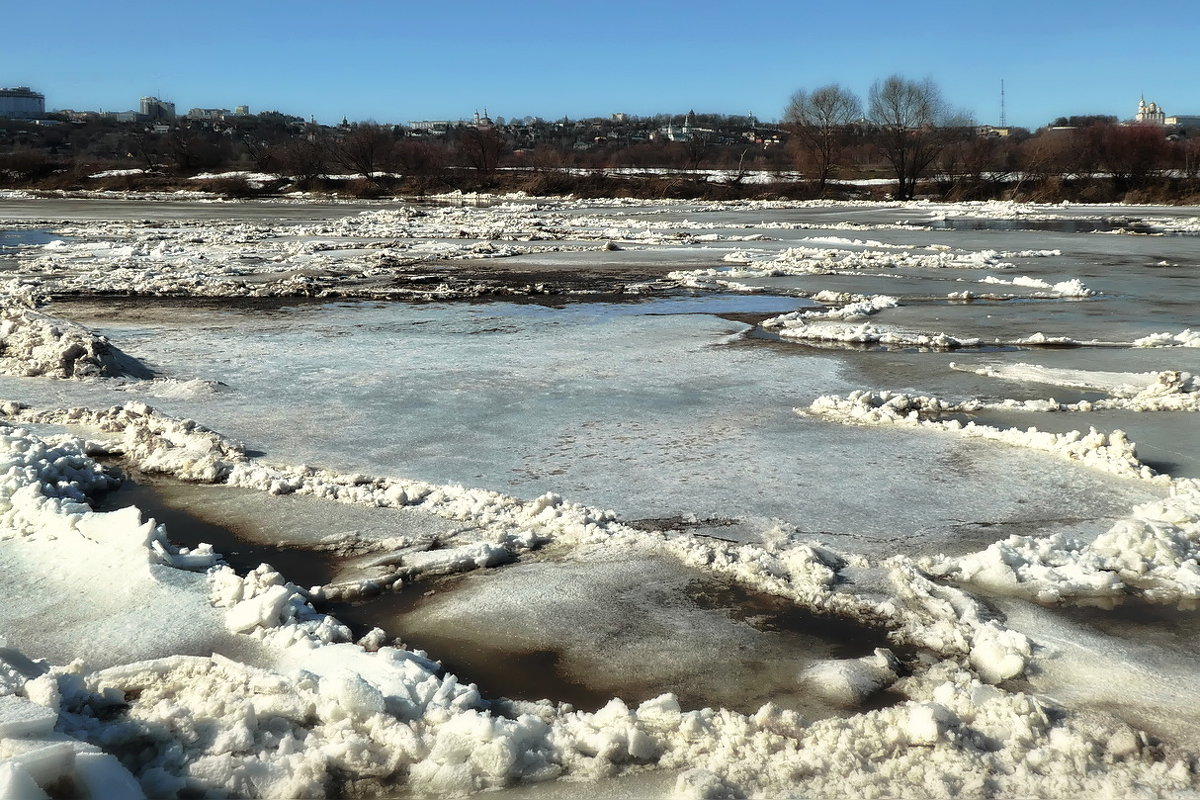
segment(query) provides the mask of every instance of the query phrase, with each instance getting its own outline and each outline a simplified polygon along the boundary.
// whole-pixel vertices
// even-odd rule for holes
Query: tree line
[[[751,118],[696,114],[649,118],[630,123],[599,119],[494,125],[458,124],[432,135],[408,127],[362,123],[323,126],[274,112],[234,118],[217,125],[182,122],[166,127],[99,119],[45,126],[0,119],[0,185],[71,189],[90,188],[178,188],[193,175],[240,170],[279,175],[278,181],[252,181],[232,176],[205,185],[235,196],[296,190],[340,191],[366,196],[481,190],[522,190],[537,194],[611,194],[656,197],[933,197],[950,200],[990,199],[1193,202],[1200,200],[1200,135],[1168,137],[1169,128],[1118,124],[1114,117],[1066,117],[1035,133],[1013,128],[1001,136],[973,125],[968,115],[951,107],[933,81],[894,75],[872,84],[865,100],[837,84],[796,92],[787,105],[782,126],[763,125]],[[664,173],[617,180],[604,172],[619,169]],[[720,184],[704,178],[703,170],[723,170]],[[95,180],[88,176],[112,170],[129,172]],[[667,124],[673,125],[672,137],[661,135]]]
[[[796,146],[797,159],[818,197],[830,194],[834,177],[862,175],[862,164],[879,159],[888,165],[898,199],[912,199],[918,192],[949,200],[1007,198],[1048,201],[1070,199],[1086,201],[1149,200],[1198,202],[1200,195],[1200,131],[1188,132],[1149,124],[1121,125],[1115,117],[1098,115],[1061,117],[1035,134],[1021,129],[998,129],[974,125],[966,113],[951,108],[932,79],[913,80],[896,74],[871,85],[865,106],[857,95],[837,84],[795,92],[787,107],[784,120]]]

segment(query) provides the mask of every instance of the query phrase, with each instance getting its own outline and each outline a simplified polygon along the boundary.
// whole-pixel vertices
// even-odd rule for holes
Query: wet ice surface
[[[59,238],[51,233],[40,230],[0,230],[0,253],[20,247],[46,244]]]
[[[1115,714],[1167,742],[1193,749],[1200,747],[1200,725],[1192,714],[1180,713],[1179,701],[1200,693],[1200,679],[1196,673],[1197,633],[1200,628],[1200,612],[1131,604],[1112,610],[1068,608],[1045,608],[1018,601],[998,601],[1009,625],[1030,635],[1045,651],[1039,669],[1029,677],[1032,688],[1069,707],[1091,709]]]
[[[639,702],[672,691],[688,710],[716,705],[752,713],[768,701],[801,711],[811,719],[844,712],[808,691],[800,679],[804,669],[819,659],[860,657],[888,644],[884,630],[848,620],[805,612],[786,602],[729,587],[700,572],[645,552],[620,557],[546,558],[475,574],[444,585],[418,586],[408,596],[386,595],[351,606],[334,605],[329,610],[350,623],[392,631],[408,644],[441,655],[450,671],[478,682],[485,690],[519,699],[557,698],[594,711],[615,695]],[[717,662],[698,654],[725,653]]]
[[[1071,467],[1040,454],[976,445],[909,432],[850,429],[798,416],[791,409],[824,392],[852,390],[843,358],[734,344],[748,326],[697,311],[778,308],[781,300],[751,297],[669,299],[627,304],[579,303],[556,309],[530,304],[440,305],[360,304],[290,307],[270,312],[212,311],[182,328],[117,323],[99,328],[131,353],[174,379],[220,381],[228,387],[179,398],[174,385],[137,391],[167,413],[200,419],[274,460],[489,488],[527,498],[552,490],[578,502],[616,511],[622,519],[734,520],[713,532],[723,537],[752,538],[777,523],[815,534],[857,552],[888,553],[899,544],[918,553],[971,549],[1013,525],[1024,531],[1099,524],[1152,495],[1149,489]],[[6,381],[6,396],[30,400],[61,386]],[[130,396],[95,384],[80,388],[101,404],[125,402]]]

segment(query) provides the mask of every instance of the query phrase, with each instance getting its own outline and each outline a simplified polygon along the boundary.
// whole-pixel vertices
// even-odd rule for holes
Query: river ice
[[[10,599],[0,614],[0,713],[0,785],[36,792],[58,784],[86,796],[347,795],[371,788],[436,796],[570,779],[591,795],[646,791],[678,797],[883,795],[1048,796],[1197,791],[1195,731],[1172,721],[1164,681],[1195,666],[1193,650],[1136,643],[1137,625],[1083,627],[1060,606],[1160,603],[1189,612],[1200,598],[1197,400],[1200,252],[1193,210],[981,205],[583,202],[507,199],[475,207],[0,200],[0,228],[11,227],[0,261],[9,278],[0,397],[10,421],[0,549]],[[108,486],[86,454],[116,457],[142,481],[166,481],[156,500],[188,511],[155,528],[130,511],[90,512]],[[272,565],[221,566],[220,549],[253,545]],[[127,780],[125,794],[99,795],[88,778],[104,769]],[[176,294],[284,298],[270,303],[153,299]],[[21,723],[36,705],[59,715],[53,729]],[[1105,684],[1116,679],[1135,700],[1117,704]],[[203,548],[203,521],[222,545]],[[114,303],[103,292],[143,294]]]

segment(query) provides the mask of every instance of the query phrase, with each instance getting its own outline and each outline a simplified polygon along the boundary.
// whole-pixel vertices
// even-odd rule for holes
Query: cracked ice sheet
[[[179,376],[229,384],[220,391],[175,392],[154,401],[165,413],[190,417],[266,453],[267,460],[470,485],[530,498],[551,490],[588,505],[615,510],[624,520],[651,518],[741,519],[743,524],[715,531],[730,538],[754,537],[777,519],[852,550],[885,555],[902,548],[927,553],[983,546],[996,534],[980,524],[1017,525],[1022,533],[1096,525],[1151,497],[1153,491],[1035,454],[902,430],[858,430],[797,417],[791,408],[825,392],[848,390],[841,358],[822,355],[800,358],[769,348],[724,346],[746,326],[706,315],[657,315],[692,305],[660,301],[640,304],[574,304],[558,310],[519,304],[457,306],[352,304],[287,308],[272,312],[212,311],[202,324],[140,326],[124,321],[103,330],[132,354]],[[117,404],[131,398],[101,382],[74,385],[0,380],[4,396],[44,406]],[[1054,506],[1052,518],[1031,510]]]

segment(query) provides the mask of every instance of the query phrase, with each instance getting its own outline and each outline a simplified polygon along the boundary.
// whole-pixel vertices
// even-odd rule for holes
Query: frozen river
[[[1057,795],[1147,785],[1194,792],[1190,760],[1200,741],[1151,672],[1188,676],[1200,657],[1189,636],[1197,598],[1200,359],[1200,222],[1194,209],[951,205],[655,204],[497,201],[481,206],[219,204],[0,199],[0,262],[13,296],[49,295],[55,335],[18,305],[10,309],[0,400],[39,437],[67,431],[93,439],[156,490],[143,498],[171,516],[147,578],[163,598],[67,621],[89,602],[87,590],[55,613],[30,598],[11,604],[3,630],[10,648],[51,665],[92,656],[91,691],[142,686],[148,668],[222,692],[245,677],[208,675],[225,661],[298,681],[298,703],[317,703],[319,724],[282,710],[279,724],[199,707],[184,695],[126,711],[109,734],[64,698],[58,732],[113,756],[147,794],[187,785],[241,794],[352,793],[350,780],[374,781],[391,792],[454,793],[550,779],[614,777],[681,797],[927,790],[929,769],[966,796]],[[12,511],[0,548],[13,585],[36,598],[46,565],[77,559],[41,516]],[[154,377],[54,377],[53,345],[66,330],[106,339]],[[212,569],[186,552],[208,534],[218,551],[258,547],[282,574]],[[1067,609],[1140,603],[1180,615],[1107,625]],[[156,715],[185,712],[244,739],[169,749],[191,731]],[[120,615],[168,630],[167,612],[190,625],[122,648]],[[138,732],[159,742],[161,756],[142,758],[104,741]],[[190,418],[225,438],[198,442],[161,419]],[[70,408],[106,409],[135,400],[158,412],[89,417]],[[676,697],[625,718],[606,699],[619,696],[632,709],[666,691]],[[480,741],[496,742],[502,768],[465,755]],[[829,724],[856,730],[866,749],[852,757]],[[280,743],[283,730],[314,745],[292,759]],[[733,745],[750,748],[742,763],[711,754]],[[678,778],[637,783],[651,766]],[[326,610],[351,627],[312,623]],[[1049,740],[1078,744],[1033,756]],[[47,612],[64,620],[40,633]],[[417,738],[400,745],[396,723]],[[1109,683],[1130,691],[1116,704]]]

